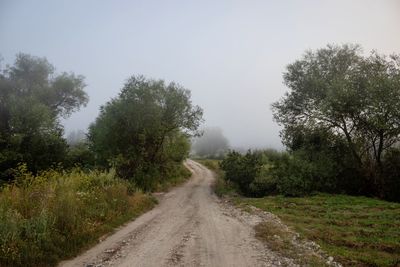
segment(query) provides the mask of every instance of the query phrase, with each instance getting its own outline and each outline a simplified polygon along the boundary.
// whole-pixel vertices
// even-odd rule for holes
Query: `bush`
[[[225,179],[230,183],[236,184],[240,191],[247,196],[254,196],[259,197],[269,193],[275,193],[276,189],[276,178],[273,174],[273,163],[269,159],[270,154],[275,156],[273,160],[277,160],[278,156],[275,152],[269,151],[266,152],[262,151],[257,151],[253,152],[249,150],[245,155],[243,155],[235,151],[230,151],[221,163],[222,170],[225,171]]]
[[[227,156],[221,163],[221,167],[225,172],[225,179],[229,182],[236,184],[241,192],[246,196],[259,197],[272,194],[282,194],[288,196],[302,196],[310,193],[315,190],[328,190],[336,185],[331,181],[330,171],[334,167],[326,165],[327,159],[319,155],[314,161],[310,161],[307,156],[308,154],[302,151],[298,151],[294,153],[284,153],[271,150],[266,150],[262,151],[249,151],[244,155],[234,151],[229,152]]]
[[[81,248],[93,242],[117,225],[136,216],[154,205],[154,199],[138,191],[133,190],[127,181],[116,178],[114,172],[90,172],[86,173],[79,169],[75,169],[70,172],[62,172],[54,170],[43,172],[35,176],[28,172],[25,165],[21,165],[18,170],[15,183],[4,187],[0,193],[0,266],[51,266],[61,259],[77,254]]]
[[[277,165],[275,169],[274,174],[276,178],[276,185],[279,193],[288,196],[302,196],[308,194],[313,190],[314,186],[314,166],[309,162],[302,159],[301,157],[293,155],[285,155]]]
[[[262,166],[253,181],[250,183],[249,188],[250,189],[253,196],[261,197],[269,194],[273,194],[277,192],[277,180],[273,172],[273,165],[268,163],[263,165]]]
[[[83,143],[79,143],[69,147],[66,158],[65,162],[65,166],[68,168],[79,167],[83,169],[88,170],[94,167],[95,165],[95,157],[94,153],[90,150],[87,144]]]
[[[244,156],[239,153],[235,151],[230,151],[227,155],[225,159],[221,163],[221,168],[225,171],[226,179],[231,182],[237,184],[241,192],[246,195],[251,195],[252,193],[250,186],[251,182],[252,183],[261,167],[261,158],[259,154],[252,153],[250,150]]]

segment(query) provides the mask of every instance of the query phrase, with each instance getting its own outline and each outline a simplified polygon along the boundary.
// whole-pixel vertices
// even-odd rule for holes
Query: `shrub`
[[[252,191],[250,185],[253,181],[257,175],[262,165],[260,154],[254,153],[248,151],[244,156],[239,153],[235,151],[230,151],[226,157],[221,163],[221,168],[225,171],[226,179],[231,182],[236,183],[243,194],[248,195],[252,195]]]
[[[274,174],[276,178],[278,193],[288,196],[300,196],[305,195],[309,193],[313,190],[314,170],[314,166],[309,162],[296,155],[285,155],[277,165],[274,171]]]
[[[127,181],[116,178],[114,172],[84,172],[79,169],[75,169],[70,172],[62,172],[54,170],[43,172],[35,176],[27,172],[25,164],[18,168],[16,183],[3,187],[0,193],[0,266],[51,266],[61,259],[72,256],[79,252],[81,248],[94,241],[118,224],[140,214],[154,205],[154,199],[132,188]]]
[[[250,189],[253,196],[261,197],[269,194],[273,194],[277,192],[277,180],[273,172],[273,165],[268,163],[263,165],[262,166],[253,181],[250,183],[249,188]]]
[[[264,151],[255,151],[253,152],[249,150],[245,155],[243,155],[235,151],[230,151],[221,163],[221,167],[225,172],[225,179],[230,183],[236,184],[240,191],[247,196],[254,196],[259,197],[271,193],[275,193],[277,188],[276,185],[276,178],[273,171],[274,165],[269,158],[269,155],[274,155],[273,161],[278,159],[278,152],[267,151],[265,154]]]
[[[94,153],[90,150],[87,144],[83,143],[79,143],[69,147],[65,161],[65,165],[67,168],[80,167],[80,168],[88,170],[95,166],[95,157]]]

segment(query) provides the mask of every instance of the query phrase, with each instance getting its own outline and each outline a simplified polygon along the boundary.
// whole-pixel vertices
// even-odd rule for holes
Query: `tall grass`
[[[68,172],[53,170],[47,171],[34,176],[26,170],[25,166],[21,164],[15,183],[2,188],[0,194],[0,266],[54,266],[59,260],[75,255],[85,247],[95,242],[98,238],[111,230],[116,226],[138,215],[154,206],[155,200],[151,197],[138,191],[126,181],[116,178],[114,172],[101,172],[97,171],[87,172],[78,169]]]

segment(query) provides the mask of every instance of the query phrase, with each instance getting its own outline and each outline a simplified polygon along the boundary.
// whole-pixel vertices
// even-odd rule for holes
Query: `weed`
[[[154,206],[155,202],[153,198],[136,190],[132,190],[128,182],[115,177],[114,172],[84,172],[79,169],[68,172],[52,170],[40,173],[35,177],[27,171],[23,164],[19,169],[19,173],[15,184],[7,185],[3,187],[0,193],[0,266],[54,266],[59,260],[76,255],[84,248],[97,241],[99,237],[105,234],[118,225],[135,217]]]

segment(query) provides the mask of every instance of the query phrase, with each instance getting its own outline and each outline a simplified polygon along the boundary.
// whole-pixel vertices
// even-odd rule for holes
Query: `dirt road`
[[[213,173],[205,167],[193,161],[188,160],[186,164],[193,173],[192,178],[182,186],[174,189],[161,197],[160,203],[157,207],[128,224],[82,255],[70,261],[62,263],[61,266],[197,266],[275,266],[281,265],[282,259],[266,248],[264,244],[257,240],[254,236],[253,226],[258,222],[244,215],[240,211],[218,199],[212,192]]]

